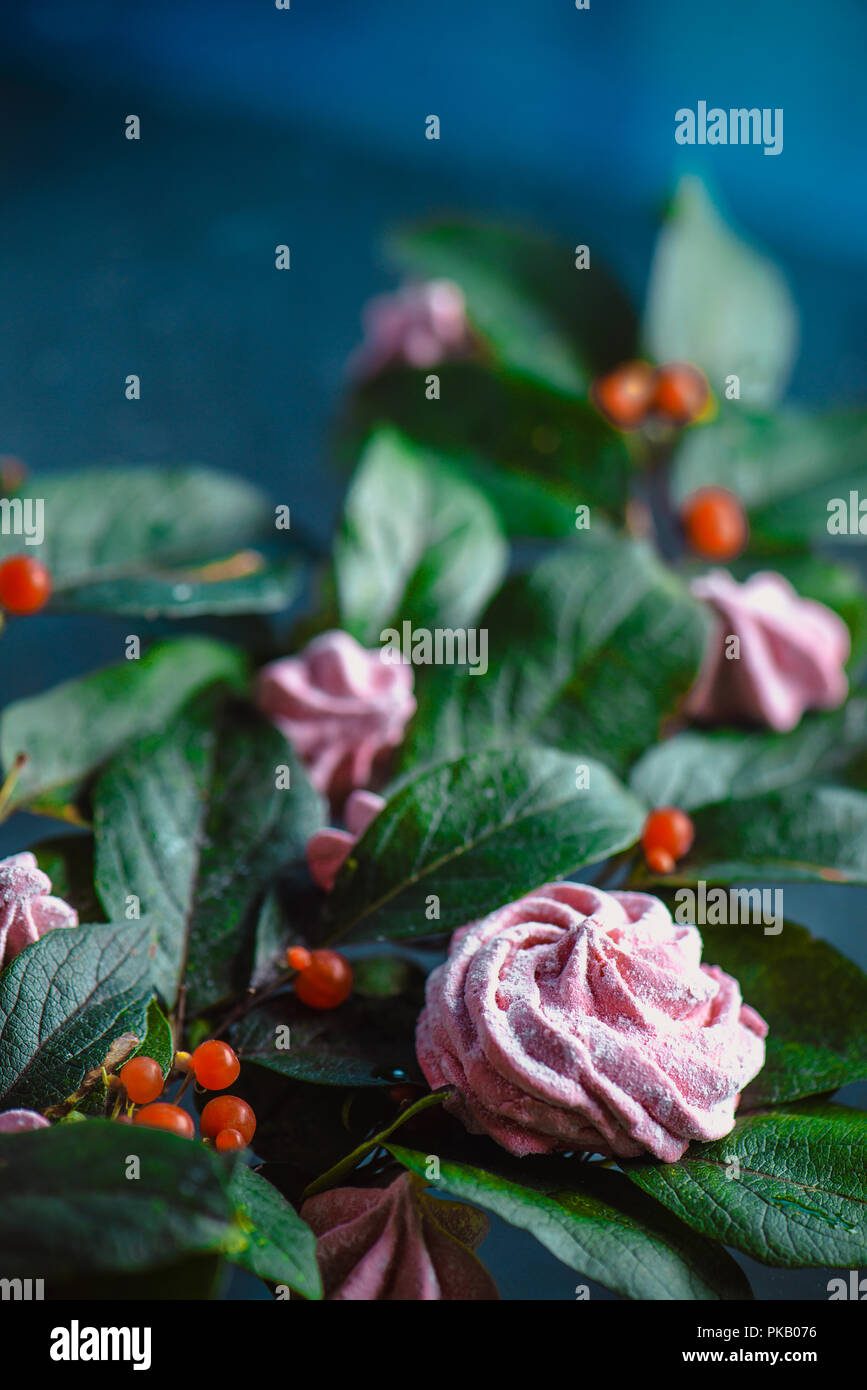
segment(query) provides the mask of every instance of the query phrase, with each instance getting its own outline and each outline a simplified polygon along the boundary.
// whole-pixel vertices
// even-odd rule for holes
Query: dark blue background
[[[38,473],[95,461],[199,461],[259,480],[325,543],[343,486],[329,464],[328,438],[364,299],[394,280],[380,253],[383,234],[399,221],[453,209],[528,221],[610,262],[640,302],[661,206],[679,171],[697,169],[710,179],[737,222],[783,265],[802,313],[802,347],[792,394],[821,405],[861,402],[867,389],[864,152],[866,12],[862,4],[739,0],[723,5],[597,0],[583,13],[569,0],[443,0],[431,5],[395,0],[297,0],[283,13],[266,0],[46,0],[3,7],[0,53],[0,303],[0,453],[18,454]],[[127,623],[47,618],[12,625],[0,643],[0,703],[42,689],[67,675],[119,658]],[[754,148],[681,149],[673,142],[674,111],[703,99],[710,105],[784,108],[784,151],[775,159]],[[578,1279],[527,1237],[498,1224],[484,1252],[505,1296],[568,1300]],[[858,895],[826,887],[786,892],[787,910],[867,965]],[[762,1295],[825,1298],[826,1274],[783,1275],[751,1267]],[[0,830],[0,854],[22,847],[46,828],[21,816]],[[292,248],[292,271],[276,274],[273,247],[286,241]],[[124,377],[141,375],[142,401],[124,400]],[[427,114],[442,118],[440,143],[423,139]],[[142,141],[124,139],[124,117],[141,116]]]

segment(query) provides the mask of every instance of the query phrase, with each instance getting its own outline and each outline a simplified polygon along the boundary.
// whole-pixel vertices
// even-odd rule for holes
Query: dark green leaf
[[[502,364],[562,391],[582,395],[593,376],[634,354],[635,328],[633,313],[624,295],[593,259],[591,267],[578,271],[572,246],[551,243],[530,233],[500,226],[453,222],[408,229],[393,243],[398,256],[412,271],[425,277],[444,277],[457,282],[465,293],[470,318]]]
[[[796,352],[798,329],[796,312],[788,288],[776,267],[732,232],[721,217],[699,179],[685,178],[679,184],[668,218],[659,235],[651,269],[642,334],[648,353],[658,361],[689,361],[705,371],[715,392],[722,394],[729,376],[738,375],[742,401],[755,407],[773,404],[785,389]]]
[[[296,1080],[336,1086],[385,1086],[395,1084],[395,1068],[414,1080],[420,1076],[415,1058],[414,1035],[420,1004],[403,998],[377,999],[353,996],[336,1010],[320,1011],[303,1004],[291,993],[251,1011],[232,1035],[232,1043],[244,1061],[254,1062]]]
[[[242,1248],[235,1248],[231,1256],[232,1261],[263,1279],[288,1286],[308,1299],[320,1299],[322,1295],[321,1281],[315,1255],[315,1238],[311,1230],[274,1186],[242,1163],[235,1167],[229,1187],[229,1195],[246,1242]]]
[[[440,932],[465,924],[553,879],[562,878],[635,842],[645,817],[643,808],[603,766],[549,749],[524,747],[476,753],[432,768],[403,786],[369,827],[341,869],[326,911],[335,936],[375,940]],[[576,788],[576,766],[584,770]]]
[[[596,529],[560,549],[528,574],[511,578],[480,621],[488,633],[488,671],[484,676],[442,667],[419,690],[419,708],[402,754],[403,767],[498,743],[532,740],[568,751],[579,748],[619,769],[659,738],[661,725],[693,683],[702,657],[709,619],[678,578],[644,546]]]
[[[813,881],[867,883],[867,793],[842,787],[799,786],[702,808],[693,815],[696,831],[694,848],[665,881],[685,884],[700,879],[721,883],[733,881]]]
[[[622,1174],[573,1161],[562,1161],[558,1178],[534,1179],[534,1162],[525,1160],[520,1166],[504,1163],[510,1176],[446,1160],[440,1162],[441,1175],[429,1186],[480,1206],[520,1229],[527,1230],[564,1264],[626,1298],[656,1300],[709,1300],[751,1297],[745,1276],[726,1252],[709,1240],[698,1237],[651,1202],[634,1202]],[[429,1172],[427,1156],[389,1143],[388,1149],[400,1163],[423,1178]]]
[[[263,535],[274,534],[274,513],[259,490],[242,479],[196,466],[134,468],[117,465],[40,478],[17,495],[21,501],[40,498],[44,503],[44,542],[27,550],[48,564],[56,585],[133,573],[147,563],[192,562],[226,554]],[[21,550],[21,537],[0,535],[0,557]]]
[[[649,749],[636,765],[630,778],[630,788],[650,806],[674,805],[689,811],[707,804],[760,795],[822,775],[846,764],[867,742],[867,702],[854,698],[842,709],[831,714],[807,716],[796,730],[788,734],[729,732],[706,733],[685,732]]]
[[[11,805],[15,807],[37,803],[57,789],[76,785],[131,739],[154,729],[166,728],[182,705],[198,690],[215,682],[242,683],[246,662],[238,650],[206,638],[194,637],[156,644],[139,660],[126,660],[85,677],[66,682],[42,694],[7,706],[0,724],[0,756],[7,771],[20,752],[29,758],[17,783]]]
[[[175,1049],[170,1025],[157,1002],[153,999],[148,1006],[145,1024],[145,1035],[140,1045],[132,1055],[153,1058],[160,1066],[164,1077],[168,1076],[173,1064]]]
[[[859,1267],[867,1258],[867,1113],[827,1104],[814,1112],[779,1110],[741,1117],[728,1137],[714,1143],[691,1145],[683,1157],[674,1164],[628,1163],[624,1168],[631,1180],[698,1232],[741,1251],[766,1264],[789,1267]]]
[[[867,979],[857,966],[802,927],[786,922],[780,934],[767,934],[760,925],[701,926],[705,959],[720,966],[738,980],[744,1000],[759,1012],[769,1025],[765,1066],[743,1094],[743,1109],[803,1098],[867,1078]]]
[[[146,922],[85,926],[51,931],[19,954],[0,976],[0,1109],[22,1107],[42,1110],[64,1099],[76,1089],[89,1069],[100,1066],[114,1040],[127,1031],[143,1036],[147,1005],[151,994],[149,949],[150,935]]]
[[[238,1231],[230,1225],[231,1212],[223,1166],[202,1144],[142,1127],[134,1131],[106,1120],[89,1120],[80,1124],[18,1134],[0,1134],[0,1183],[15,1198],[0,1203],[0,1268],[19,1277],[39,1277],[51,1281],[79,1279],[99,1273],[137,1274],[169,1264],[186,1255],[220,1251],[238,1242]],[[139,1177],[130,1178],[129,1155],[140,1159]]]
[[[303,856],[307,838],[322,824],[322,806],[286,740],[264,718],[239,708],[219,709],[209,694],[175,719],[168,731],[150,735],[123,752],[104,772],[94,791],[97,890],[110,915],[122,912],[129,894],[138,896],[143,914],[153,917],[156,935],[152,980],[168,1002],[174,999],[182,977],[187,988],[187,1010],[191,1015],[215,1004],[247,983],[254,953],[255,917],[261,896],[280,867]],[[290,786],[281,790],[276,784],[278,768],[288,767]]]
[[[574,534],[576,504],[597,507],[616,520],[622,519],[631,460],[624,436],[610,426],[592,405],[522,378],[503,375],[482,364],[463,362],[438,365],[441,399],[434,403],[426,398],[426,372],[406,370],[390,371],[365,384],[354,398],[345,448],[354,464],[360,440],[382,421],[390,421],[418,445],[449,461],[482,490],[498,514],[508,534],[518,536],[563,536]]]
[[[124,576],[92,583],[70,585],[56,592],[52,603],[55,608],[93,612],[105,612],[144,617],[148,621],[161,617],[182,619],[196,616],[278,612],[288,607],[297,594],[300,584],[300,565],[293,560],[277,564],[262,564],[250,573],[222,579],[203,579],[198,571],[157,572],[149,569],[132,576]]]
[[[342,626],[364,644],[376,644],[383,629],[406,621],[427,629],[469,627],[500,582],[506,567],[507,548],[494,513],[483,495],[439,462],[424,457],[405,439],[390,430],[380,430],[368,443],[346,500],[343,524],[336,543],[335,564]]]

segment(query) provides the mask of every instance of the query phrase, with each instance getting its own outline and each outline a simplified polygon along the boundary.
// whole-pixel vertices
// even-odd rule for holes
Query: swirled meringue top
[[[668,1162],[680,1158],[691,1139],[720,1139],[732,1129],[739,1092],[763,1065],[766,1024],[742,999],[737,982],[717,968],[700,964],[702,941],[696,927],[675,924],[663,902],[643,893],[606,893],[594,887],[568,882],[548,886],[455,933],[447,961],[430,975],[416,1039],[419,1062],[432,1088],[452,1084],[457,1094],[446,1103],[473,1132],[486,1132],[516,1155],[575,1149],[625,1157],[649,1153]]]
[[[380,759],[401,742],[408,722],[415,711],[412,666],[382,661],[380,649],[366,650],[350,634],[335,630],[319,635],[301,653],[266,665],[259,674],[258,702],[261,709],[287,737],[307,767],[314,786],[335,800],[341,799],[351,790],[368,784]]]
[[[693,580],[692,593],[709,604],[717,617],[698,679],[687,700],[686,712],[701,721],[714,722],[749,719],[783,732],[793,729],[808,708],[836,708],[845,700],[849,687],[844,667],[851,651],[848,627],[838,615],[821,603],[800,597],[788,581],[775,572],[760,572],[741,585],[722,569]],[[726,641],[733,635],[739,639],[739,657],[727,656]]]
[[[422,1179],[404,1172],[386,1188],[336,1188],[306,1200],[300,1213],[317,1237],[316,1254],[326,1299],[376,1301],[494,1300],[499,1297],[492,1278],[472,1252],[486,1235],[490,1223],[484,1214],[459,1202],[440,1202],[426,1195]]]
[[[29,852],[23,852],[0,861],[0,967],[7,965],[25,946],[34,942],[47,932],[59,928],[78,926],[78,913],[61,899],[50,895],[51,881],[39,868],[35,856]]]

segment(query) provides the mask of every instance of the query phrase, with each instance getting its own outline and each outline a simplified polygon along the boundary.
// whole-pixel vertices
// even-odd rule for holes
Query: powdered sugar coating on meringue
[[[697,719],[714,723],[747,718],[783,733],[794,728],[806,710],[837,708],[847,697],[848,683],[844,667],[851,651],[848,627],[838,615],[819,602],[801,597],[784,577],[773,572],[759,572],[740,585],[726,570],[716,570],[692,581],[692,593],[710,605],[717,619],[698,679],[686,702],[686,712]],[[726,656],[726,638],[738,637],[739,657]]]
[[[678,1160],[692,1139],[719,1139],[731,1131],[740,1091],[763,1067],[766,1023],[742,1001],[738,983],[716,967],[701,965],[702,940],[695,926],[675,924],[663,902],[645,893],[611,892],[569,882],[550,885],[457,932],[451,941],[448,960],[428,978],[426,1004],[418,1021],[416,1044],[420,1064],[431,1087],[453,1085],[457,1094],[445,1104],[474,1132],[486,1132],[516,1156],[577,1149],[627,1158],[648,1152],[668,1162]]]
[[[26,947],[53,929],[74,927],[78,925],[78,913],[61,899],[51,895],[51,879],[39,869],[35,856],[29,852],[23,852],[0,861],[0,967],[7,965]]]
[[[407,723],[415,712],[412,667],[383,661],[381,649],[364,649],[350,634],[337,630],[318,635],[300,654],[265,665],[259,675],[257,700],[260,708],[285,735],[307,767],[313,786],[337,802],[351,790],[368,785],[383,758],[402,741]]]

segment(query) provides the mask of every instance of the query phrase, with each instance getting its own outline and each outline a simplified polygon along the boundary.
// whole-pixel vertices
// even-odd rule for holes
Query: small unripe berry
[[[289,947],[286,953],[286,960],[289,967],[298,972],[302,972],[309,968],[312,959],[310,950],[298,945]]]
[[[721,487],[706,487],[698,490],[687,498],[682,507],[681,516],[685,537],[692,551],[704,558],[716,561],[728,561],[740,555],[746,546],[749,530],[743,506],[735,494]]]
[[[220,1152],[239,1150],[246,1148],[246,1142],[242,1133],[236,1129],[224,1129],[217,1134],[215,1142],[216,1149]]]
[[[136,1104],[145,1105],[156,1100],[162,1093],[164,1082],[161,1068],[155,1060],[145,1056],[135,1056],[120,1071],[120,1079],[125,1087],[129,1099]]]
[[[687,854],[693,843],[695,836],[694,826],[689,816],[678,807],[657,807],[649,814],[642,832],[641,842],[647,864],[655,872],[664,874],[672,871],[677,861]]]
[[[35,557],[24,555],[12,556],[0,564],[0,607],[12,615],[23,616],[34,614],[44,607],[51,595],[53,586],[49,569]]]
[[[683,426],[696,420],[706,408],[710,397],[708,383],[703,373],[697,368],[687,363],[669,363],[658,368],[655,375],[653,406],[657,413],[673,424]]]
[[[592,398],[597,407],[614,426],[623,430],[634,430],[643,423],[652,405],[655,382],[655,374],[650,364],[642,361],[632,361],[623,364],[594,382],[591,391]]]
[[[187,1138],[193,1138],[195,1131],[194,1123],[190,1115],[177,1105],[158,1101],[137,1111],[134,1118],[134,1124],[169,1131]]]
[[[240,1073],[240,1063],[233,1049],[223,1041],[209,1040],[200,1045],[192,1055],[192,1065],[198,1083],[206,1090],[223,1090],[232,1084]]]
[[[312,951],[310,963],[304,971],[298,975],[294,983],[298,998],[311,1007],[323,1010],[335,1008],[345,1001],[351,993],[353,981],[353,972],[347,960],[337,952],[327,949]]]

